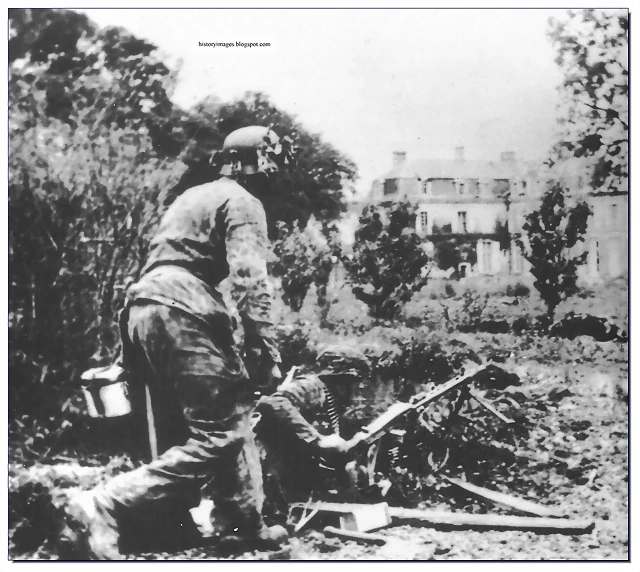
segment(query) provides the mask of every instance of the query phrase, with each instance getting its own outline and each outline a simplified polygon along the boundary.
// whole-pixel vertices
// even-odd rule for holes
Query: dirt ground
[[[571,517],[592,519],[596,525],[592,533],[582,535],[536,534],[531,532],[465,531],[447,531],[394,525],[378,532],[389,539],[385,547],[369,546],[326,537],[320,531],[310,530],[299,537],[292,538],[281,551],[270,553],[251,552],[234,557],[240,559],[298,560],[551,560],[626,560],[628,556],[628,375],[626,345],[612,342],[600,343],[584,336],[571,341],[548,338],[482,334],[459,334],[459,338],[480,354],[503,360],[503,368],[518,374],[522,384],[504,391],[527,404],[520,413],[528,418],[533,427],[524,441],[492,445],[512,448],[517,458],[517,466],[504,473],[497,467],[494,481],[475,483],[560,509]],[[422,506],[439,510],[500,513],[500,509],[475,502],[448,501],[440,495],[437,507],[426,501]],[[138,554],[137,559],[218,559],[216,552],[205,547],[175,553]],[[10,536],[11,554],[14,559],[56,558],[45,546],[25,551],[16,542],[15,525]],[[448,467],[447,474],[457,477],[456,467]],[[15,475],[20,467],[12,467]]]
[[[248,553],[238,557],[252,559],[333,560],[626,560],[628,556],[628,460],[627,437],[627,375],[626,352],[620,345],[600,343],[584,338],[573,342],[544,340],[548,354],[540,353],[540,361],[507,360],[505,368],[518,373],[524,383],[517,389],[540,403],[537,429],[530,434],[527,448],[518,451],[523,460],[521,475],[514,476],[513,481],[486,486],[560,509],[572,517],[592,519],[596,523],[592,533],[581,535],[547,534],[513,531],[444,531],[395,525],[377,533],[390,538],[385,546],[369,546],[326,537],[320,532],[313,530],[291,540],[280,553]],[[155,555],[161,558],[207,558],[215,555],[196,550],[182,555]],[[566,394],[546,409],[541,400],[554,392],[558,395]],[[464,508],[477,512],[501,512],[493,507],[472,505]],[[557,363],[563,352],[577,357],[573,360]],[[439,510],[460,510],[444,504],[433,508]]]

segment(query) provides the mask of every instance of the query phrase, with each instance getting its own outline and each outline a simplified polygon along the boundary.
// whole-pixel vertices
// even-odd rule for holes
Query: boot
[[[72,497],[66,507],[66,527],[61,533],[58,545],[58,554],[61,559],[76,560],[117,560],[124,559],[118,548],[119,535],[116,521],[92,491],[83,491]]]
[[[259,531],[255,534],[242,534],[237,528],[220,538],[217,548],[223,554],[230,554],[249,551],[250,550],[277,550],[287,541],[289,536],[287,531],[283,526],[279,525],[267,526],[263,524]]]

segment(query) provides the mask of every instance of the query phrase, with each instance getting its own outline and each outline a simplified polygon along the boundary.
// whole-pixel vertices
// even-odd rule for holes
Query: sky
[[[386,10],[363,9],[335,10],[108,9],[83,11],[97,24],[122,26],[135,35],[154,42],[170,62],[183,60],[174,102],[186,108],[209,94],[228,102],[249,90],[266,92],[277,107],[296,116],[306,129],[318,134],[357,163],[360,177],[355,186],[359,193],[367,193],[374,179],[390,169],[393,150],[406,151],[408,159],[453,158],[454,146],[465,146],[465,158],[497,160],[501,151],[513,150],[523,159],[542,159],[553,139],[560,73],[554,62],[554,51],[546,35],[547,19],[559,10],[484,10],[408,9]],[[201,47],[198,42],[270,42],[270,47]]]

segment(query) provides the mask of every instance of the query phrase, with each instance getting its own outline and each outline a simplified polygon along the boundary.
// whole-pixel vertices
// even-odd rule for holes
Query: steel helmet
[[[265,173],[270,173],[278,170],[280,164],[286,164],[290,163],[291,141],[288,137],[281,141],[276,133],[268,127],[255,125],[238,129],[229,134],[224,141],[222,149],[222,158],[223,164],[220,173],[225,176],[231,176],[239,174],[248,175],[260,172]]]
[[[319,352],[317,359],[318,375],[350,376],[357,379],[369,377],[370,372],[370,364],[369,360],[363,353],[356,349],[344,346],[333,345],[326,347]]]

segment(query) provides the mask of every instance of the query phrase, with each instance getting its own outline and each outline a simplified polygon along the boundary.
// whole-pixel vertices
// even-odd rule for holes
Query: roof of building
[[[396,166],[380,178],[380,180],[403,178],[417,178],[421,180],[434,179],[453,179],[457,178],[476,179],[508,179],[514,177],[528,177],[538,172],[535,163],[518,160],[507,162],[479,161],[475,160],[447,160],[423,159],[409,162],[404,162]]]
[[[382,180],[405,178],[411,179],[420,178],[420,175],[412,168],[410,164],[404,161],[398,165],[394,166],[391,170],[381,177]]]

